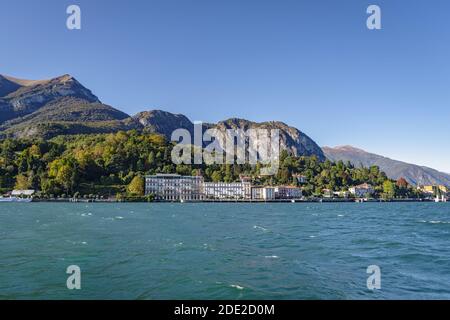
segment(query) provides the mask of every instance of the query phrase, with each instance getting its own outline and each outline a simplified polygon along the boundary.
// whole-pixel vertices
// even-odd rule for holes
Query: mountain
[[[21,87],[18,83],[10,80],[4,76],[0,75],[0,97],[3,97],[17,90]]]
[[[211,123],[203,123],[203,132],[209,129],[217,129],[226,135],[226,130],[231,129],[240,129],[246,131],[249,129],[278,129],[280,133],[280,148],[288,150],[291,154],[307,156],[316,155],[321,161],[326,159],[320,147],[308,136],[297,129],[289,126],[281,122],[266,122],[258,123],[242,119],[232,118],[227,120],[218,122],[217,124]],[[179,114],[174,114],[164,111],[156,110],[139,113],[132,118],[143,126],[145,130],[162,134],[170,139],[173,131],[179,128],[185,129],[189,131],[193,140],[194,129],[194,125],[186,116]],[[225,145],[221,147],[225,150]]]
[[[368,167],[374,165],[379,166],[381,170],[387,174],[389,178],[397,180],[402,177],[406,179],[410,184],[417,185],[436,185],[434,184],[450,185],[450,174],[445,173],[426,167],[407,163],[395,160],[375,154],[350,146],[340,146],[335,148],[325,147],[322,148],[326,157],[332,161],[336,161],[341,160],[345,162],[348,161],[357,166],[363,166]]]
[[[50,138],[60,135],[116,132],[120,130],[126,130],[137,129],[161,134],[170,140],[173,130],[180,128],[188,130],[193,138],[194,125],[186,116],[159,110],[141,112],[132,117],[112,107],[102,103],[90,90],[86,88],[70,75],[65,75],[47,80],[26,80],[0,75],[0,137],[37,137]],[[309,137],[297,129],[280,122],[266,122],[258,123],[242,119],[233,118],[214,124],[203,124],[203,130],[215,128],[224,132],[228,129],[279,129],[281,141],[281,148],[286,150],[295,155],[316,156],[321,160],[326,159],[320,147]]]
[[[234,129],[232,130],[240,129],[246,131],[250,129],[261,129],[270,130],[277,129],[279,130],[280,144],[280,150],[286,150],[290,153],[297,156],[309,156],[316,155],[320,161],[325,160],[325,156],[319,146],[309,137],[301,131],[282,122],[272,121],[259,123],[246,120],[244,119],[233,118],[214,124],[209,124],[207,127],[217,129],[224,133],[229,129]]]
[[[108,132],[131,129],[137,126],[131,121],[125,121],[129,116],[113,107],[103,104],[91,91],[83,86],[73,77],[69,75],[65,75],[49,80],[26,80],[0,75],[0,132],[1,136],[23,137],[40,136],[48,138],[56,135],[65,134]]]
[[[77,98],[90,103],[100,102],[98,98],[89,90],[83,87],[76,79],[69,75],[63,75],[63,76],[48,80],[43,80],[35,81],[18,79],[6,76],[0,76],[0,107],[1,105],[0,123],[14,118],[21,117],[34,112],[48,103],[54,101],[59,98],[68,96]]]
[[[179,128],[188,130],[193,137],[193,131],[194,125],[186,116],[179,114],[175,114],[168,112],[160,110],[151,110],[153,111],[148,111],[140,112],[131,118],[140,125],[147,131],[154,133],[158,133],[163,135],[170,140],[173,131]]]

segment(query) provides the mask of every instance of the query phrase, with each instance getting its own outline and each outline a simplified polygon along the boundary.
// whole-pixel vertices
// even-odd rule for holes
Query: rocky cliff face
[[[280,150],[286,150],[291,154],[298,156],[310,156],[314,155],[318,157],[319,160],[326,160],[321,148],[312,140],[312,139],[302,132],[295,128],[291,127],[284,123],[275,121],[257,123],[243,119],[232,118],[215,124],[209,125],[210,128],[218,129],[225,133],[227,129],[240,129],[246,131],[249,129],[264,129],[269,131],[275,129],[279,130],[280,144]]]
[[[249,129],[278,129],[280,134],[280,149],[286,149],[290,154],[301,156],[301,155],[308,156],[316,155],[320,160],[324,160],[325,157],[320,147],[308,136],[297,129],[289,126],[281,122],[268,122],[258,123],[242,119],[233,118],[216,123],[203,123],[203,132],[209,129],[216,129],[225,134],[228,129],[239,129],[245,131]],[[159,110],[154,110],[140,113],[132,118],[147,130],[162,134],[169,140],[173,131],[180,128],[188,130],[191,134],[193,140],[194,125],[185,115],[175,114]]]
[[[194,126],[192,122],[185,116],[180,114],[175,114],[168,112],[160,110],[154,110],[148,111],[141,112],[132,117],[134,121],[135,121],[146,130],[150,132],[157,133],[164,135],[168,139],[170,139],[173,131],[180,128],[188,130],[193,136],[193,130]]]

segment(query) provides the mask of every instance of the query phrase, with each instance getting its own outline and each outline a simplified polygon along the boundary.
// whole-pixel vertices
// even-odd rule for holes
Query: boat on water
[[[0,203],[3,202],[26,202],[24,203],[32,202],[32,200],[31,198],[27,198],[9,197],[0,197]]]

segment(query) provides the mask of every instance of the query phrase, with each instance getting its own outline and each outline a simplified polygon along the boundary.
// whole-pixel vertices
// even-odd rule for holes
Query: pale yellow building
[[[428,186],[423,186],[419,188],[422,191],[426,193],[433,194],[439,190],[443,193],[445,194],[449,192],[449,190],[446,186],[442,185],[426,185]]]

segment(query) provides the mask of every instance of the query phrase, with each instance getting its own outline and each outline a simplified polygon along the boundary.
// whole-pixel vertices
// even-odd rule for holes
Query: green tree
[[[62,186],[63,190],[67,192],[71,190],[73,179],[73,169],[68,165],[66,164],[61,166],[58,170],[56,175],[56,179],[55,179],[58,184]]]
[[[395,185],[392,181],[386,180],[383,184],[383,195],[386,199],[390,199],[394,198],[396,192]]]
[[[214,171],[211,176],[212,181],[214,182],[218,182],[222,181],[223,177],[221,172],[219,171]]]
[[[143,177],[141,176],[135,176],[130,183],[127,188],[128,192],[133,195],[139,196],[143,196],[145,192],[145,182]]]
[[[25,190],[29,188],[30,186],[28,179],[25,175],[19,174],[16,178],[16,182],[14,188],[20,190]]]

